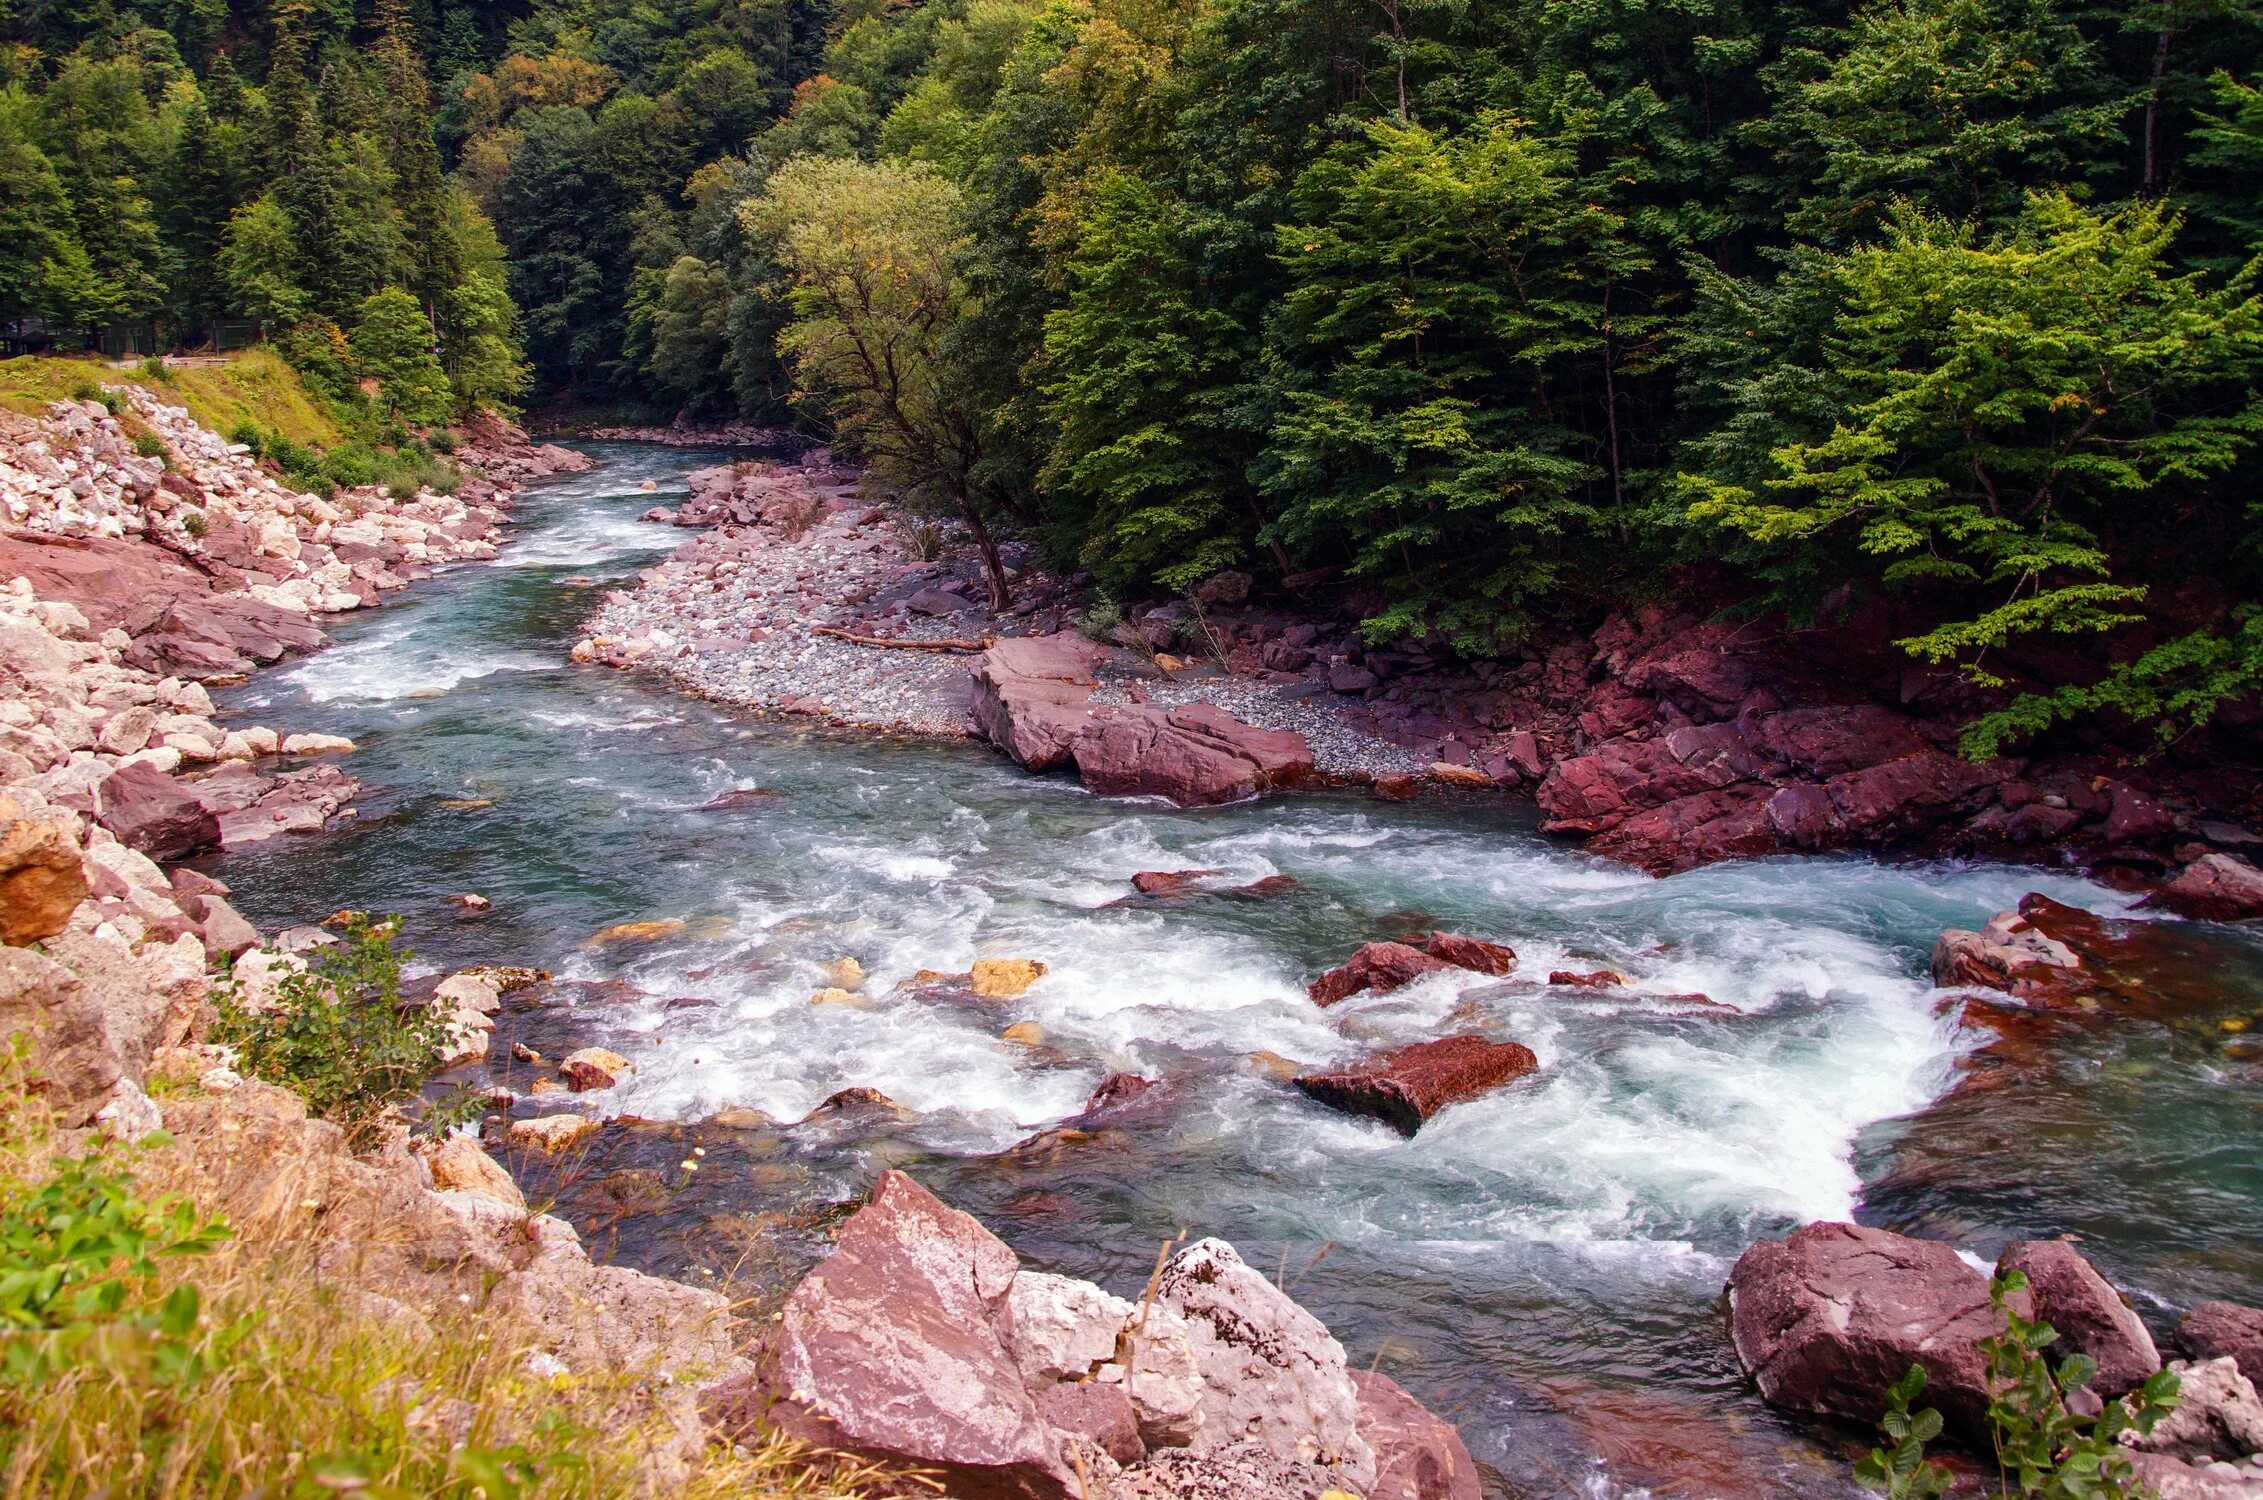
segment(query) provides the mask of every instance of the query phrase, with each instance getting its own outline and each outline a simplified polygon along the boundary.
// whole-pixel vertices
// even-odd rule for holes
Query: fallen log
[[[837,627],[813,626],[810,633],[841,639],[859,646],[886,648],[942,651],[979,652],[987,650],[996,643],[996,637],[986,637],[975,640],[956,638],[929,640],[890,638],[857,634]]]

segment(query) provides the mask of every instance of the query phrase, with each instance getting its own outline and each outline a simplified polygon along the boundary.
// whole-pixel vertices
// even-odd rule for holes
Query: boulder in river
[[[1916,1363],[1928,1374],[1923,1403],[1940,1409],[1950,1428],[1967,1441],[1985,1441],[1989,1397],[1980,1343],[1996,1329],[1987,1279],[1944,1244],[1845,1223],[1821,1222],[1804,1226],[1785,1239],[1756,1242],[1741,1254],[1727,1282],[1735,1352],[1769,1403],[1787,1410],[1843,1418],[1867,1429],[1886,1410],[1888,1390]]]
[[[2176,1335],[2178,1346],[2194,1358],[2232,1357],[2250,1381],[2263,1379],[2263,1310],[2223,1301],[2208,1301],[2194,1306],[2179,1323]]]
[[[1516,962],[1515,950],[1505,945],[1434,930],[1425,942],[1423,951],[1451,966],[1498,977],[1511,974]]]
[[[584,1047],[561,1059],[558,1069],[572,1091],[610,1089],[635,1069],[634,1065],[626,1058],[616,1052],[600,1047]]]
[[[1454,1427],[1427,1410],[1388,1377],[1374,1371],[1354,1369],[1349,1374],[1358,1395],[1358,1427],[1376,1456],[1376,1477],[1365,1500],[1481,1500],[1474,1461]]]
[[[1133,704],[1092,715],[1078,733],[1071,749],[1083,782],[1094,791],[1106,795],[1159,795],[1180,806],[1218,805],[1296,786],[1310,779],[1316,767],[1310,747],[1300,734],[1256,728],[1213,706],[1199,703],[1170,708]]]
[[[1308,996],[1318,1005],[1328,1006],[1366,990],[1386,992],[1400,988],[1424,976],[1450,967],[1445,961],[1410,945],[1394,942],[1372,942],[1359,947],[1346,963],[1321,975],[1307,986]]]
[[[1400,1048],[1341,1070],[1297,1075],[1294,1085],[1319,1102],[1344,1111],[1379,1118],[1410,1137],[1442,1107],[1483,1095],[1537,1068],[1538,1062],[1531,1050],[1518,1043],[1498,1043],[1477,1035],[1457,1035]]]
[[[1029,770],[1044,771],[1068,765],[1074,741],[1090,717],[1088,703],[1097,684],[1091,669],[1100,648],[1072,631],[1050,636],[1002,639],[987,649],[974,667],[972,705],[977,725],[991,742]]]
[[[2007,1247],[1998,1260],[1998,1275],[2016,1271],[2028,1277],[2029,1316],[2049,1324],[2060,1335],[2051,1352],[2054,1359],[2073,1353],[2089,1355],[2099,1367],[2091,1389],[2108,1400],[2136,1388],[2161,1367],[2161,1359],[2144,1324],[2089,1261],[2065,1241],[2019,1241]]]
[[[2263,873],[2247,861],[2225,853],[2211,853],[2189,863],[2172,881],[2146,898],[2145,905],[2159,907],[2199,920],[2229,921],[2263,917]]]

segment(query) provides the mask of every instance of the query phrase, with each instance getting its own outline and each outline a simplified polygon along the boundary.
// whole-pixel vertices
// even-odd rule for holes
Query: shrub
[[[165,441],[154,432],[145,431],[135,435],[133,445],[137,454],[146,458],[170,459],[170,450]]]
[[[247,420],[236,423],[229,433],[229,440],[233,443],[240,444],[247,448],[255,459],[265,456],[268,450],[265,436],[255,424]]]
[[[223,988],[214,1038],[237,1049],[245,1073],[298,1091],[315,1112],[341,1126],[358,1146],[372,1140],[385,1113],[415,1098],[449,1033],[448,1017],[434,1008],[405,1003],[400,992],[400,968],[407,953],[394,945],[397,923],[356,917],[348,925],[346,941],[317,950],[307,971],[282,980],[274,1006],[254,1009],[232,988]]]
[[[182,517],[182,528],[189,537],[200,540],[209,533],[209,522],[204,512],[197,510],[189,510]]]
[[[83,380],[73,385],[69,393],[71,401],[98,403],[113,415],[117,415],[123,406],[122,398],[91,380]]]
[[[146,379],[169,384],[173,377],[170,369],[161,357],[153,355],[140,362],[139,373]]]
[[[1119,603],[1102,594],[1078,621],[1078,630],[1089,639],[1104,644],[1113,644],[1119,627],[1124,623],[1124,611]]]
[[[459,440],[451,429],[443,427],[436,428],[430,433],[428,441],[432,451],[442,455],[453,454],[459,448]]]

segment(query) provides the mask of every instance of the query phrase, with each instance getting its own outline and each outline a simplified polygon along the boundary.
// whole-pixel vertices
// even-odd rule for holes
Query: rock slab
[[[1516,1043],[1498,1043],[1478,1035],[1459,1035],[1404,1047],[1364,1061],[1348,1069],[1297,1076],[1292,1082],[1307,1095],[1333,1108],[1382,1120],[1406,1135],[1413,1136],[1426,1121],[1447,1105],[1481,1096],[1539,1067],[1531,1049]]]

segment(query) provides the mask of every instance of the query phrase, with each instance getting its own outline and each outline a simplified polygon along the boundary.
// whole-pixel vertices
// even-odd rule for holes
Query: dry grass
[[[255,348],[222,358],[168,366],[163,379],[152,379],[137,365],[120,367],[94,356],[56,357],[26,356],[0,361],[0,405],[30,415],[42,415],[48,403],[69,398],[81,385],[134,385],[149,390],[167,404],[184,406],[203,426],[225,435],[246,422],[304,445],[329,446],[343,441],[343,434],[285,361],[269,349]]]

